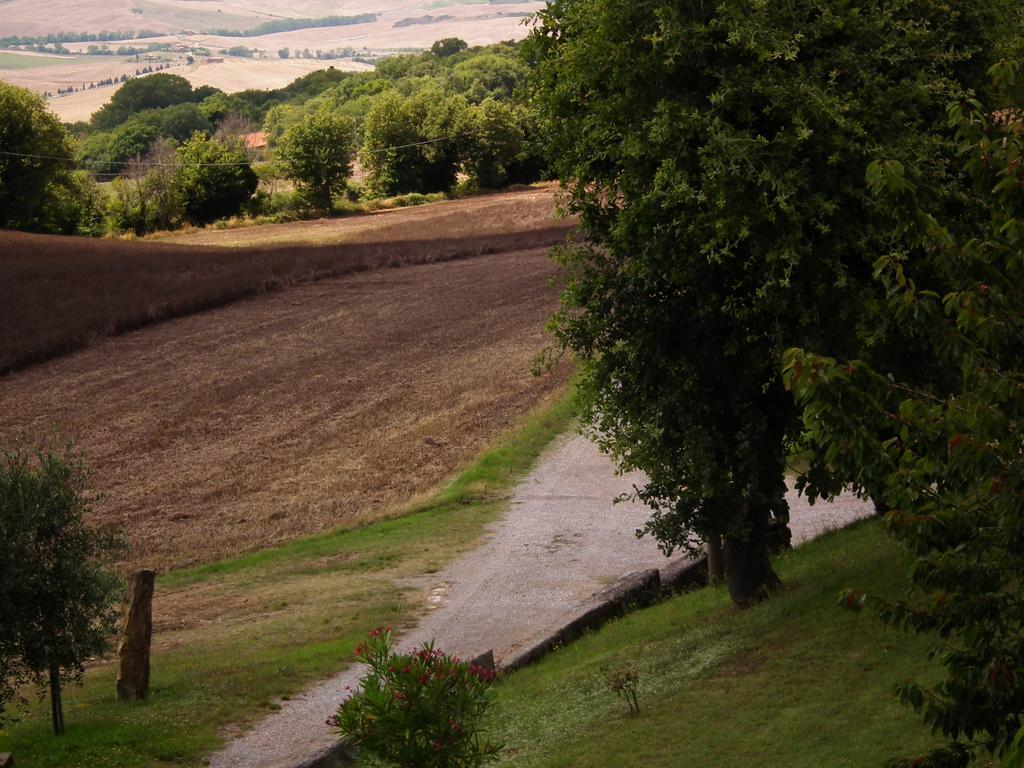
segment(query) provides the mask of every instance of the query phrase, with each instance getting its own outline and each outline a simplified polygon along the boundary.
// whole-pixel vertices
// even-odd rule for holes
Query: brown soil
[[[490,253],[554,245],[564,239],[569,223],[555,219],[552,188],[483,196],[446,203],[347,218],[219,231],[201,231],[181,236],[182,242],[132,242],[34,235],[0,230],[0,359],[0,373],[80,348],[93,340],[287,286],[365,270],[470,257]]]
[[[102,499],[96,506],[98,520],[120,525],[129,537],[131,563],[164,569],[207,561],[377,515],[436,486],[567,377],[565,369],[534,379],[529,364],[548,341],[543,327],[557,300],[549,281],[555,270],[544,247],[444,263],[365,272],[268,294],[100,342],[90,349],[0,378],[0,443],[24,435],[36,441],[56,430],[72,438],[85,456]]]

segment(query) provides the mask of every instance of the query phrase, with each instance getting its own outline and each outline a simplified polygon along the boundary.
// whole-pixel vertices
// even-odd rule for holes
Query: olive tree
[[[575,353],[582,364],[581,402],[584,424],[622,469],[642,469],[648,478],[635,494],[653,508],[645,530],[668,551],[722,535],[728,588],[736,605],[762,600],[779,582],[766,551],[770,520],[787,520],[784,469],[797,410],[779,375],[781,353],[798,344],[833,353],[877,345],[895,323],[873,336],[859,332],[878,302],[871,265],[890,237],[863,182],[865,167],[882,150],[895,160],[922,159],[919,182],[940,208],[964,208],[949,184],[954,147],[943,129],[945,104],[980,90],[1013,4],[1000,0],[901,0],[756,2],[752,0],[639,4],[620,0],[554,0],[538,15],[528,52],[535,62],[536,103],[545,119],[554,168],[567,189],[567,209],[578,215],[586,242],[560,251],[568,279],[553,327],[560,346]]]
[[[84,519],[90,508],[85,491],[85,476],[80,460],[68,452],[42,451],[33,456],[24,448],[0,452],[0,628],[0,711],[22,686],[33,682],[50,690],[54,733],[63,733],[62,683],[81,680],[86,659],[102,654],[117,619],[116,603],[123,590],[111,563],[120,546],[118,537],[88,526]]]

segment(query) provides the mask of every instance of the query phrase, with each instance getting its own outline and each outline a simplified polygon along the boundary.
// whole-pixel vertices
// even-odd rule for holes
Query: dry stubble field
[[[24,436],[37,441],[56,431],[75,440],[92,470],[98,520],[123,527],[130,541],[129,563],[163,570],[217,559],[329,528],[370,520],[435,488],[566,380],[565,369],[535,379],[530,364],[548,341],[543,324],[557,303],[547,246],[522,249],[510,235],[502,252],[451,261],[372,270],[264,294],[97,342],[90,348],[0,377],[0,443]],[[103,258],[83,253],[78,264],[63,256],[58,264],[79,269],[79,279],[56,269],[32,285],[39,303],[58,293],[89,293],[90,263]],[[170,278],[192,287],[194,275],[186,267],[149,286],[178,288]],[[260,264],[250,251],[218,251],[240,257],[240,270]],[[135,263],[136,277],[162,261],[151,256]],[[119,264],[107,264],[96,274],[113,276]],[[396,257],[409,243],[389,243]],[[2,319],[7,330],[20,320],[15,316]],[[430,232],[429,217],[414,229]],[[30,254],[23,254],[19,264],[24,274]],[[108,292],[116,310],[117,290]],[[131,272],[120,277],[131,288]],[[347,247],[334,247],[340,259]]]

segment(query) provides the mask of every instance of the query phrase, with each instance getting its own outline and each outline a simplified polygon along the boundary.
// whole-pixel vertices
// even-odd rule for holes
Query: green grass
[[[564,397],[539,411],[432,498],[382,522],[296,541],[276,548],[158,577],[151,696],[146,702],[119,705],[114,699],[115,666],[108,663],[89,670],[82,688],[70,688],[65,695],[67,732],[59,739],[52,736],[45,701],[28,709],[22,720],[0,734],[0,751],[13,751],[18,766],[75,766],[131,768],[200,765],[204,754],[222,745],[224,726],[257,721],[313,681],[339,671],[349,663],[355,646],[376,626],[410,622],[419,608],[418,591],[403,585],[433,572],[477,542],[485,525],[503,510],[511,490],[553,438],[567,429],[573,417],[569,397]],[[160,630],[161,608],[175,616],[199,615],[204,619],[179,628]]]
[[[935,673],[926,660],[927,640],[886,629],[873,615],[853,613],[835,606],[840,588],[855,585],[877,594],[902,595],[906,576],[899,552],[870,521],[844,532],[831,534],[781,558],[776,565],[786,584],[785,592],[763,605],[743,612],[731,608],[724,588],[695,591],[623,618],[506,679],[498,688],[498,700],[488,735],[507,743],[507,765],[551,768],[599,766],[758,768],[830,768],[882,766],[888,758],[920,753],[933,743],[914,713],[895,702],[893,684],[907,675],[927,680]],[[634,662],[640,670],[640,715],[630,718],[625,704],[606,688],[606,673]]]
[[[0,70],[12,70],[36,68],[72,63],[79,61],[84,57],[70,57],[25,55],[0,51]]]

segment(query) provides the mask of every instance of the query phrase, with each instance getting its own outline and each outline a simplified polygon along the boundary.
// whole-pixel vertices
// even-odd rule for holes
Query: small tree
[[[15,449],[0,453],[0,628],[0,680],[0,713],[6,700],[17,692],[19,685],[32,681],[50,690],[53,727],[58,736],[64,729],[61,683],[80,681],[86,660],[102,653],[117,620],[116,604],[123,588],[112,567],[112,559],[121,546],[117,536],[90,528],[84,521],[90,503],[84,493],[85,475],[80,460],[70,452],[41,451],[33,458],[25,449]]]
[[[197,133],[177,149],[178,168],[175,183],[184,203],[185,216],[192,223],[200,224],[237,214],[245,202],[251,198],[258,185],[258,179],[250,164],[243,146],[239,143],[226,144],[215,140],[202,133]]]
[[[451,37],[439,40],[434,42],[431,47],[431,52],[436,56],[440,58],[451,56],[468,49],[468,43],[460,38]]]
[[[145,157],[130,162],[121,178],[116,179],[113,184],[113,195],[109,204],[113,226],[120,230],[131,230],[140,235],[159,229],[169,230],[179,223],[183,210],[183,202],[176,183],[176,155],[174,141],[167,139],[157,139],[151,146]]]
[[[296,182],[314,204],[324,210],[330,209],[333,196],[343,189],[347,178],[351,175],[352,165],[355,149],[355,122],[350,118],[336,114],[326,109],[321,109],[287,129],[277,144],[275,154],[286,176]]]

